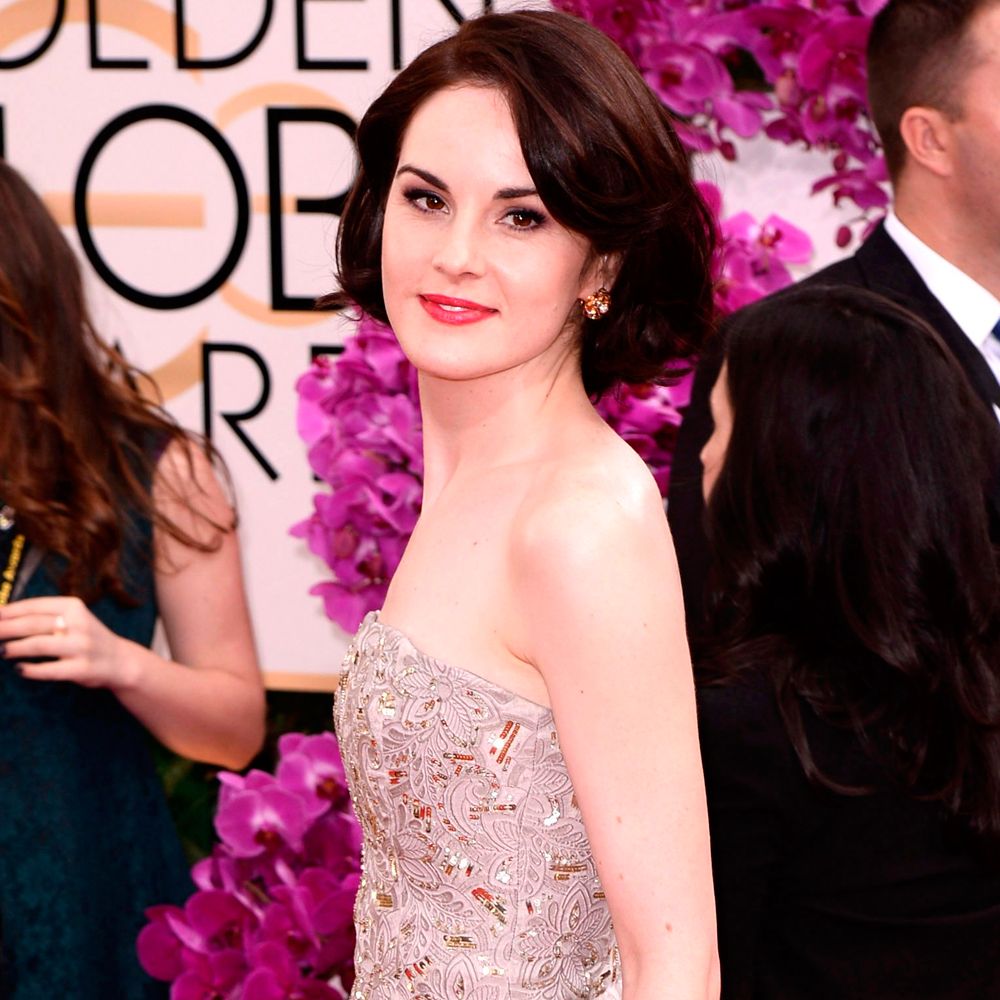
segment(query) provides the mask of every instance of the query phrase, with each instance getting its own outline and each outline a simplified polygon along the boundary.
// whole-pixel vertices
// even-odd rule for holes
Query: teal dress
[[[110,692],[74,684],[25,680],[8,660],[0,660],[0,996],[15,1000],[135,1000],[166,996],[166,986],[147,977],[137,962],[135,942],[148,906],[169,902],[181,904],[193,890],[178,839],[152,759],[148,732]],[[151,565],[151,528],[138,523],[123,562],[128,589],[140,603],[133,607],[104,596],[89,608],[114,633],[149,646],[157,613]],[[43,562],[26,583],[22,598],[57,594],[58,568]]]

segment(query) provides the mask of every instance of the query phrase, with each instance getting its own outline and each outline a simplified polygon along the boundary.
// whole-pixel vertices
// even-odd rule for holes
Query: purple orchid
[[[721,224],[724,238],[717,295],[723,312],[733,311],[791,284],[793,279],[786,265],[795,262],[805,263],[812,254],[812,245],[807,235],[779,217],[771,215],[763,224],[758,224],[749,213],[740,213]]]
[[[866,83],[864,56],[870,22],[858,17],[832,18],[816,28],[804,42],[799,58],[798,79],[806,98],[806,111],[802,119],[805,135],[811,144],[850,143],[852,129],[865,109]]]
[[[725,241],[738,241],[766,259],[787,263],[803,264],[808,262],[813,252],[812,240],[805,232],[779,216],[772,214],[762,223],[758,223],[749,212],[741,212],[721,222],[721,231]]]
[[[345,970],[353,962],[353,905],[360,882],[360,871],[354,870],[339,878],[322,868],[307,868],[287,884],[275,886],[272,891],[273,905],[269,907],[262,922],[259,940],[280,942],[300,964],[316,970],[326,970],[328,977],[338,970]]]
[[[240,985],[245,975],[246,965],[241,955],[228,951],[208,955],[192,954],[189,961],[189,966],[173,983],[170,995],[172,1000],[218,1000],[222,998],[235,1000],[240,994]]]
[[[166,981],[174,981],[171,998],[211,998],[231,995],[245,974],[246,966],[241,947],[244,935],[254,918],[226,892],[196,892],[182,908],[167,906],[154,907],[146,912],[151,922],[143,928],[137,941],[137,951],[141,964],[151,976]]]
[[[255,948],[253,955],[253,969],[247,977],[241,997],[245,1000],[343,1000],[344,993],[329,984],[303,974],[286,949],[275,942],[266,941]]]
[[[813,244],[808,234],[781,217],[773,214],[760,223],[749,212],[741,212],[720,222],[721,248],[716,260],[716,300],[721,313],[732,312],[790,284],[793,279],[787,265],[808,263],[813,253]],[[717,218],[722,216],[722,193],[712,184],[701,182],[698,187],[707,204]]]
[[[403,355],[390,329],[366,316],[334,364],[322,359],[299,380],[298,429],[309,447],[309,461],[316,474],[330,484],[332,493],[316,495],[313,515],[293,527],[292,534],[305,538],[311,551],[319,555],[334,573],[334,580],[315,585],[311,592],[323,598],[327,615],[347,631],[354,631],[366,611],[381,605],[391,574],[402,555],[402,546],[417,521],[422,493],[422,459],[416,374]]]
[[[184,912],[177,906],[159,905],[148,908],[145,914],[150,922],[143,927],[137,939],[137,952],[142,966],[149,975],[161,981],[172,981],[184,973],[181,941],[166,918],[168,912],[182,918]]]
[[[723,130],[728,129],[745,139],[757,134],[763,126],[762,112],[771,105],[766,95],[736,90],[723,58],[704,43],[716,41],[710,36],[699,41],[664,40],[651,45],[642,52],[639,65],[650,87],[658,93],[666,106],[686,120],[678,123],[680,134],[689,147],[702,152],[722,147],[725,142]]]
[[[821,21],[821,16],[812,8],[798,4],[783,6],[772,4],[761,4],[745,8],[730,15],[731,37],[754,57],[768,81],[773,85],[790,73],[794,76],[798,66],[803,42]]]
[[[152,977],[172,983],[171,1000],[236,1000],[242,998],[288,997],[303,1000],[342,1000],[353,981],[353,904],[360,880],[360,831],[345,793],[343,768],[333,735],[286,734],[279,742],[278,778],[257,770],[241,776],[223,771],[217,826],[221,839],[210,857],[198,862],[191,871],[198,889],[183,907],[158,906],[147,909],[148,922],[136,940],[140,963]]]
[[[602,398],[597,408],[608,424],[621,435],[643,459],[653,474],[662,495],[666,495],[669,480],[670,462],[681,420],[681,408],[687,404],[690,391],[690,376],[686,376],[675,386],[639,386],[623,388]]]
[[[259,771],[252,771],[242,779],[227,775],[228,780],[223,785],[215,821],[216,832],[234,857],[248,858],[286,846],[294,850],[301,850],[303,835],[308,824],[306,805],[300,797],[279,786],[273,776]]]
[[[309,866],[322,868],[338,878],[346,878],[358,872],[358,860],[361,849],[361,830],[352,813],[330,810],[313,822],[305,834],[303,860]]]
[[[557,0],[557,6],[584,17],[615,40],[636,64],[651,87],[677,116],[676,131],[689,150],[704,153],[719,152],[726,160],[736,160],[738,151],[729,134],[748,138],[762,133],[776,141],[829,150],[836,160],[844,156],[848,162],[834,166],[829,185],[815,187],[813,191],[831,190],[835,200],[854,200],[861,213],[858,221],[868,227],[885,204],[873,189],[885,183],[870,176],[869,164],[880,159],[880,145],[866,110],[865,45],[872,18],[886,0],[696,0]]]
[[[681,115],[693,116],[704,110],[707,102],[730,81],[723,64],[711,52],[699,46],[665,41],[646,49],[643,60],[648,64],[643,74],[651,88],[657,93],[666,105]]]
[[[303,803],[307,818],[314,820],[327,811],[331,805],[335,808],[343,807],[348,798],[345,774],[337,742],[331,733],[308,736],[296,733],[282,735],[279,741],[281,759],[276,772],[277,781],[284,788],[295,793]]]
[[[869,161],[866,166],[859,168],[843,167],[832,174],[817,180],[813,186],[813,191],[817,192],[832,186],[835,203],[847,198],[863,209],[885,209],[890,201],[884,185],[888,176],[884,159],[880,157]]]

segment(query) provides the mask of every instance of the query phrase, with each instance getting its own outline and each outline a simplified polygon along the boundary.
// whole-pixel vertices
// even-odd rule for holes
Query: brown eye
[[[543,222],[544,218],[539,212],[529,209],[512,209],[505,215],[505,219],[508,225],[515,229],[522,230],[528,230],[539,227]]]
[[[436,213],[442,211],[447,207],[444,199],[434,192],[423,189],[410,189],[403,192],[404,198],[421,212]]]

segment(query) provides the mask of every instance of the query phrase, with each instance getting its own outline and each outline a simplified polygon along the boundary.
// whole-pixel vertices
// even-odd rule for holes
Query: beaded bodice
[[[355,907],[357,978],[351,1000],[393,1000],[415,996],[443,1000],[551,1000],[620,996],[620,975],[611,920],[549,709],[476,676],[421,654],[405,636],[372,613],[365,618],[348,651],[335,703],[335,722],[356,812],[364,831],[363,876]]]

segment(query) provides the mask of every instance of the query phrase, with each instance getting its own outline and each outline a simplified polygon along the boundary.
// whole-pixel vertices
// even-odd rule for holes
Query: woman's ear
[[[585,295],[593,293],[602,288],[610,291],[613,287],[621,265],[621,256],[618,252],[612,254],[594,255],[585,268],[582,278],[582,287]]]
[[[622,262],[622,255],[619,253],[605,254],[600,258],[601,262],[601,267],[599,277],[600,284],[610,291],[613,287],[617,278]]]

